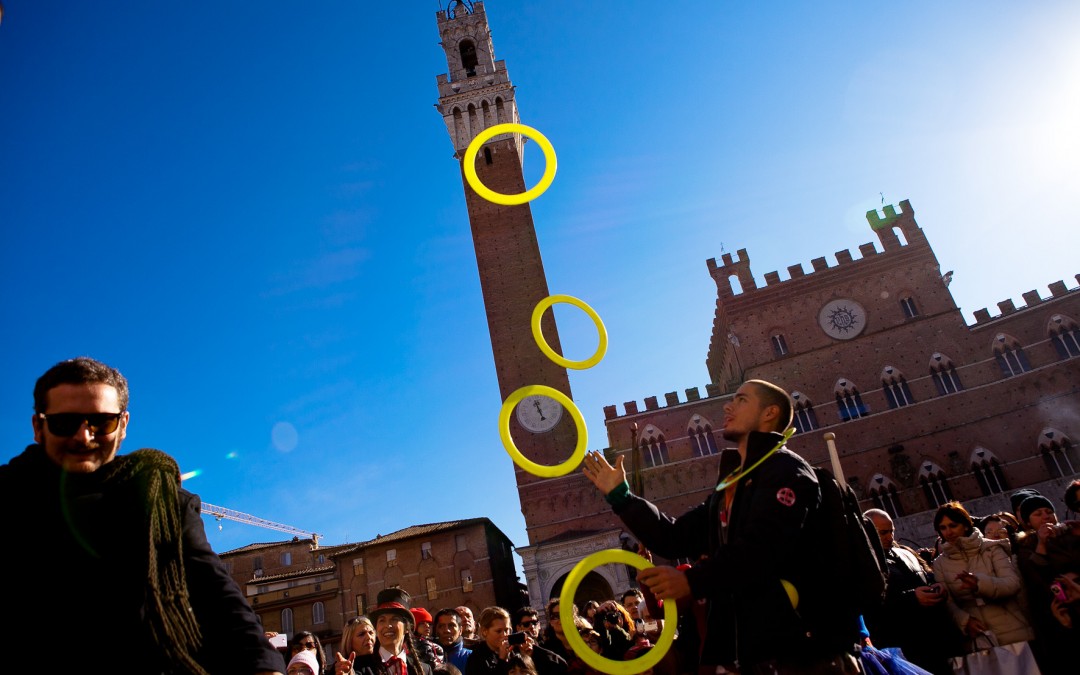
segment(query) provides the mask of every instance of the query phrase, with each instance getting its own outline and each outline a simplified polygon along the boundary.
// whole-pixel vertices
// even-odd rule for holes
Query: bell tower
[[[571,397],[567,371],[550,360],[538,349],[530,325],[532,311],[549,293],[529,203],[507,207],[487,201],[469,186],[464,175],[464,154],[469,142],[482,131],[500,123],[515,123],[519,121],[514,89],[503,61],[496,61],[483,2],[453,1],[446,10],[437,12],[437,23],[448,66],[448,73],[437,77],[439,99],[436,108],[442,114],[458,160],[465,193],[499,386],[502,401],[520,387],[534,384],[547,385]],[[511,418],[511,434],[522,453],[533,462],[549,465],[560,464],[569,457],[578,439],[571,417],[555,400],[542,396],[543,401],[525,399]],[[506,134],[488,140],[473,159],[480,182],[496,192],[515,195],[526,190],[522,167],[524,137]],[[530,486],[537,487],[544,481],[515,465],[516,479],[532,542],[537,531],[525,507],[530,499]],[[542,323],[544,337],[555,351],[562,353],[554,317],[549,309]],[[493,438],[498,408],[491,408]]]

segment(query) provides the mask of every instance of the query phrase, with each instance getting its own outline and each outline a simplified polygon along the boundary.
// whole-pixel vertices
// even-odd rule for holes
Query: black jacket
[[[738,481],[726,530],[720,525],[724,494],[714,491],[705,502],[676,519],[664,514],[651,503],[634,495],[613,510],[646,547],[665,558],[698,560],[686,573],[694,598],[709,600],[707,628],[701,662],[710,665],[750,665],[778,659],[785,663],[799,663],[837,654],[851,647],[857,638],[854,625],[839,628],[815,616],[828,600],[828,591],[814,584],[829,552],[816,547],[812,533],[821,498],[814,470],[799,456],[782,447]],[[780,434],[751,433],[745,466],[749,468],[783,440]],[[721,457],[720,480],[739,464],[738,453],[728,450]],[[781,579],[791,582],[800,595],[798,609],[793,608]]]
[[[60,652],[76,660],[84,672],[110,672],[120,663],[128,673],[169,673],[170,665],[162,662],[147,633],[145,617],[153,610],[146,597],[146,552],[145,495],[134,485],[105,490],[97,474],[64,474],[46,455],[42,447],[33,444],[0,469],[0,500],[5,514],[0,527],[0,555],[9,562],[18,560],[18,583],[9,585],[5,605],[17,609],[21,645],[8,654],[5,668],[17,673],[20,659],[26,658],[27,672],[39,670],[43,659]],[[246,674],[262,671],[286,671],[281,655],[269,645],[258,618],[206,540],[197,496],[180,489],[180,502],[184,569],[192,608],[202,634],[202,647],[195,657],[208,672]]]

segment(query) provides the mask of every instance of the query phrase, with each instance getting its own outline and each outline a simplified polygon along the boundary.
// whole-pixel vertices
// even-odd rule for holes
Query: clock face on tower
[[[536,433],[548,432],[555,427],[561,419],[563,412],[563,408],[561,404],[549,397],[541,395],[534,395],[523,398],[516,408],[516,416],[518,421],[526,430]]]
[[[830,301],[819,312],[819,325],[826,334],[835,339],[846,340],[858,336],[864,329],[866,325],[866,310],[857,302],[847,298]]]

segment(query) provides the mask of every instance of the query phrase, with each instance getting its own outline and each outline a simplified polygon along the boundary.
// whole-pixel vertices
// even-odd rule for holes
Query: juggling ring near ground
[[[526,471],[542,478],[550,478],[562,476],[574,471],[584,458],[588,441],[587,431],[583,415],[573,401],[559,390],[543,385],[528,385],[511,393],[503,403],[499,416],[499,427],[500,437],[506,450],[516,464]],[[570,458],[558,465],[544,465],[533,462],[524,456],[514,443],[510,433],[510,419],[513,409],[525,398],[534,395],[542,395],[554,399],[569,412],[577,430],[577,444]]]
[[[531,127],[516,123],[505,123],[492,126],[479,133],[469,144],[464,155],[463,164],[466,181],[478,195],[493,203],[510,206],[524,204],[540,196],[553,182],[557,168],[557,161],[554,148],[545,136]],[[537,185],[523,193],[511,195],[495,192],[483,184],[477,175],[475,164],[475,160],[480,148],[487,140],[504,133],[516,133],[535,140],[545,157],[545,169]]]
[[[588,647],[575,629],[563,631],[575,654],[593,669],[612,675],[634,675],[653,667],[664,657],[673,643],[678,620],[678,612],[675,600],[667,598],[664,603],[664,628],[655,646],[643,656],[629,661],[618,661],[606,658],[594,652]],[[580,583],[593,568],[606,564],[624,564],[643,570],[654,566],[644,558],[632,552],[618,549],[609,549],[589,555],[577,564],[566,577],[559,599],[560,606],[559,610],[560,620],[563,626],[574,627],[573,604],[575,594]]]
[[[534,339],[542,352],[551,360],[562,367],[579,370],[591,368],[601,361],[606,353],[608,338],[605,326],[597,313],[589,305],[577,298],[567,295],[551,295],[540,301],[534,309],[531,319],[531,327]],[[573,361],[565,358],[557,353],[549,346],[544,337],[541,328],[541,320],[545,311],[550,307],[558,303],[570,304],[584,311],[592,320],[597,328],[598,336],[598,345],[594,354],[587,359],[580,361]]]

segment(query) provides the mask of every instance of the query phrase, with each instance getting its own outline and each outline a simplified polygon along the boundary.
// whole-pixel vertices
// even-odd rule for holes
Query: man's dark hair
[[[754,386],[766,407],[774,405],[778,406],[779,412],[774,431],[783,432],[793,423],[793,403],[791,397],[785,390],[774,384],[763,380],[754,379],[745,382]]]
[[[438,611],[433,618],[433,624],[437,626],[440,616],[451,616],[455,620],[459,627],[463,627],[463,621],[461,616],[454,608],[445,608]]]
[[[530,616],[539,618],[539,614],[538,611],[530,606],[525,606],[514,611],[512,615],[512,625],[515,627],[520,624],[523,619]]]
[[[114,368],[88,357],[79,357],[58,363],[45,372],[37,381],[34,388],[34,408],[37,413],[45,413],[48,405],[48,391],[62,384],[104,384],[114,387],[117,392],[119,405],[122,412],[127,409],[129,398],[128,383],[122,374]]]
[[[631,596],[635,596],[644,602],[644,595],[639,589],[635,588],[630,588],[623,592],[621,596],[621,600],[625,600],[626,597]],[[625,601],[623,604],[625,605]]]

